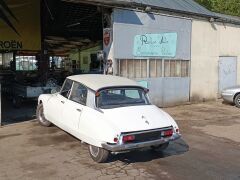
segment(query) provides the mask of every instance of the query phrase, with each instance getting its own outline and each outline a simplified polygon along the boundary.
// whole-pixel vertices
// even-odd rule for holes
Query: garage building
[[[112,28],[113,34],[113,39],[112,48],[109,54],[109,58],[114,59],[115,74],[135,79],[150,89],[150,95],[152,102],[160,106],[170,106],[187,102],[214,100],[220,97],[220,93],[224,88],[234,86],[240,83],[240,65],[239,61],[240,49],[239,41],[240,35],[240,18],[214,13],[206,9],[193,1],[178,0],[140,1],[135,0],[134,2],[125,1],[125,7],[131,7],[135,10],[123,9],[114,9],[112,16],[113,22]],[[120,5],[123,1],[118,1]]]

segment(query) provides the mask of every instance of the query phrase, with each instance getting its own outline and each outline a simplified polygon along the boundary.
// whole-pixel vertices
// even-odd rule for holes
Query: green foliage
[[[215,12],[222,13],[230,15],[240,16],[240,0],[197,0],[195,1],[204,6],[208,9]]]

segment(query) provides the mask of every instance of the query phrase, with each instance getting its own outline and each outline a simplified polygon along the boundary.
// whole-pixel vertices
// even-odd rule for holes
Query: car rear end
[[[129,132],[125,132],[121,133],[119,137],[114,139],[115,143],[106,143],[102,144],[102,147],[112,152],[120,152],[129,151],[137,149],[160,145],[172,141],[179,139],[181,136],[179,132],[179,129],[175,129],[171,126],[170,127],[141,131]]]

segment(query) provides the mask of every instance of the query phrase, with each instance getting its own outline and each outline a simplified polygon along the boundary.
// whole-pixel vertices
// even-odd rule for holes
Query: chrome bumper
[[[103,148],[112,152],[116,152],[127,151],[135,149],[138,149],[146,147],[155,146],[163,144],[167,142],[176,140],[180,138],[182,136],[179,134],[174,133],[171,137],[167,138],[163,138],[156,140],[144,142],[137,143],[125,144],[120,144],[112,145],[105,143],[102,144],[102,146]]]

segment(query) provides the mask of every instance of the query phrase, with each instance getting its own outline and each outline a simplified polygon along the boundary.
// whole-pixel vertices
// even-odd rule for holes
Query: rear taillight
[[[162,134],[164,137],[168,137],[173,135],[173,129],[168,129],[170,130],[166,130],[162,132]]]
[[[117,143],[118,142],[118,138],[114,138],[114,142]]]
[[[127,136],[123,136],[122,140],[124,143],[134,141],[135,140],[135,136],[133,135],[125,135]]]

